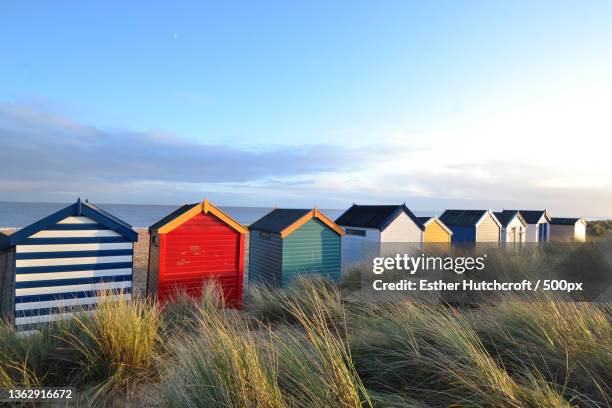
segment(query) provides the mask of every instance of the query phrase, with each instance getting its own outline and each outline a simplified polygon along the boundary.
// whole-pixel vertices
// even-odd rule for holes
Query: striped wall
[[[14,321],[18,330],[26,330],[32,325],[57,320],[63,316],[69,316],[71,311],[92,308],[100,301],[100,291],[110,292],[112,297],[131,296],[133,261],[133,243],[128,239],[90,218],[81,216],[71,216],[31,235],[15,247],[15,300]]]

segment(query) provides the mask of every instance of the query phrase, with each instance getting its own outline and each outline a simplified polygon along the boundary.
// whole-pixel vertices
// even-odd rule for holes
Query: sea
[[[15,228],[21,228],[39,220],[69,205],[69,203],[9,202],[0,202],[0,229]],[[137,228],[147,227],[165,216],[172,211],[179,207],[179,205],[155,205],[133,204],[104,204],[94,203],[99,207]],[[272,207],[243,207],[221,206],[219,207],[244,225],[250,225],[273,209]],[[341,209],[320,209],[323,213],[333,220],[340,216],[345,211]],[[418,216],[425,216],[438,215],[432,211],[418,211],[412,211]],[[612,218],[610,217],[597,217],[593,216],[584,218],[590,220]]]
[[[45,203],[23,202],[0,202],[0,229],[15,228],[21,228],[37,221],[69,205],[71,203]],[[179,205],[151,205],[129,204],[104,204],[94,203],[99,207],[137,228],[147,227],[165,216],[172,211],[179,207]],[[273,209],[269,207],[219,207],[244,225],[250,225]],[[335,209],[321,209],[322,212],[332,219],[336,219],[345,210]]]

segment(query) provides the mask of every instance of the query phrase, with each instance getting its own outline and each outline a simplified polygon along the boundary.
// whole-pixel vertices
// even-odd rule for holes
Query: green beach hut
[[[265,284],[284,287],[300,275],[314,275],[321,276],[334,280],[339,280],[341,272],[341,238],[345,233],[340,227],[317,209],[275,209],[254,223],[250,226],[249,259],[249,282],[255,284]]]

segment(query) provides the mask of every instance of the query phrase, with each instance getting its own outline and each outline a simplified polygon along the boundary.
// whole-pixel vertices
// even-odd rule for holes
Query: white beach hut
[[[550,240],[558,242],[575,242],[573,241],[584,242],[586,239],[586,230],[587,222],[581,218],[562,218],[552,217],[550,223]]]
[[[518,210],[502,210],[504,211],[494,213],[501,225],[501,237],[500,241],[507,246],[510,245],[519,246],[526,242],[526,237],[528,225],[526,221]]]
[[[382,253],[398,251],[404,252],[411,249],[420,248],[423,239],[424,227],[406,205],[360,205],[354,204],[335,221],[346,233],[342,240],[342,262],[344,267],[357,262],[364,261],[373,256],[378,256]]]
[[[550,217],[547,210],[519,210],[520,214],[524,218],[528,225],[527,229],[526,242],[548,242],[550,237]]]

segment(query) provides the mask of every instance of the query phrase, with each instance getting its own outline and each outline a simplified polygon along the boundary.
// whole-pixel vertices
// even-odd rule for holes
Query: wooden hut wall
[[[281,279],[283,260],[282,261],[283,247],[283,242],[279,234],[270,233],[259,231],[251,231],[249,238],[249,283],[277,286],[281,284]]]
[[[476,227],[466,227],[452,226],[451,228],[453,232],[452,238],[452,242],[457,243],[474,243],[476,238]]]
[[[341,271],[341,237],[320,221],[314,218],[307,222],[283,240],[282,273],[281,285],[286,285],[296,278],[299,274],[318,275],[334,280],[339,280]]]
[[[451,234],[440,225],[439,221],[434,219],[434,220],[427,224],[425,229],[423,241],[427,243],[451,243]]]
[[[232,305],[240,305],[242,298],[243,252],[244,234],[242,234],[212,214],[199,213],[168,233],[159,234],[159,245],[160,245],[157,292],[160,300],[169,300],[176,290],[185,291],[188,296],[197,297],[201,296],[203,283],[208,280],[215,280],[223,290],[225,299]]]
[[[18,329],[31,325],[56,320],[62,316],[62,311],[73,309],[91,308],[100,300],[99,291],[109,292],[112,297],[124,292],[130,297],[132,282],[133,258],[133,242],[116,232],[88,217],[80,216],[70,216],[29,236],[15,247],[15,324]]]
[[[495,243],[499,242],[500,238],[500,227],[495,221],[490,213],[487,213],[484,218],[477,227],[476,237],[476,241],[482,243]]]
[[[13,248],[8,248],[0,251],[0,319],[13,323],[14,318],[14,306],[13,302],[14,284],[14,253]]]

